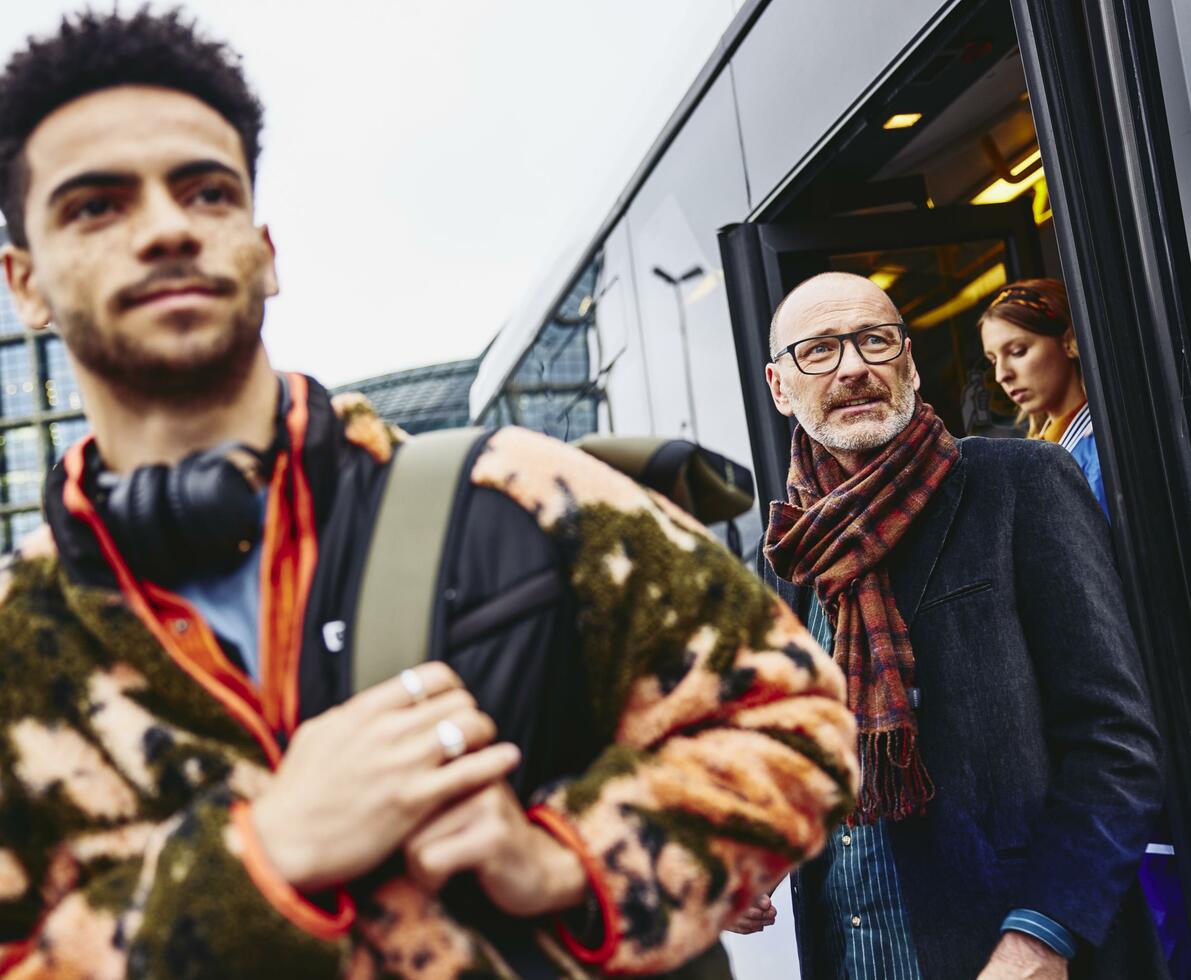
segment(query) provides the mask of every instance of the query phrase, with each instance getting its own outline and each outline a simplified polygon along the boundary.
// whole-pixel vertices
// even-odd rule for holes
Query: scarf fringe
[[[870,825],[880,819],[898,820],[925,812],[926,803],[935,796],[935,787],[917,751],[917,732],[909,727],[877,732],[862,733],[858,741],[860,769],[860,788],[853,822]]]

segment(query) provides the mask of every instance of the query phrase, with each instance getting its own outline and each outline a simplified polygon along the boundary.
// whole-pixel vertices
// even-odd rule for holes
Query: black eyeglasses
[[[811,337],[800,340],[776,352],[771,359],[775,362],[787,353],[791,355],[795,365],[803,374],[820,375],[834,372],[841,362],[845,342],[850,339],[861,358],[868,364],[878,364],[893,361],[901,355],[905,347],[907,332],[903,323],[892,323],[871,325],[849,333]]]

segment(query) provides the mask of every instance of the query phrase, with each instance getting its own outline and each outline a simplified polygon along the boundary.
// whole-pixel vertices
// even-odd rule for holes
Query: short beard
[[[890,415],[880,423],[840,425],[828,420],[827,413],[831,407],[820,404],[808,405],[796,400],[794,406],[796,418],[811,438],[827,449],[845,452],[869,452],[883,447],[903,432],[911,422],[915,408],[915,392],[908,371],[905,376],[898,375],[890,391],[882,390],[870,383],[846,391],[846,398],[867,397],[884,397],[889,394]]]
[[[265,304],[264,290],[250,285],[246,305],[236,313],[228,330],[209,348],[174,357],[149,350],[133,338],[120,334],[104,335],[91,312],[79,309],[64,311],[54,317],[66,346],[80,364],[133,404],[164,405],[199,410],[231,401],[245,385],[260,346]]]

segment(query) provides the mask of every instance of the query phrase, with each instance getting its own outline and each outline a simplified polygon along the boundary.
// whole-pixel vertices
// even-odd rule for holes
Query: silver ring
[[[442,749],[446,761],[454,760],[466,752],[466,739],[460,727],[452,721],[444,719],[438,722],[435,729],[436,735]]]
[[[405,669],[400,672],[398,679],[415,705],[427,699],[427,693],[423,682],[416,670],[412,669]]]

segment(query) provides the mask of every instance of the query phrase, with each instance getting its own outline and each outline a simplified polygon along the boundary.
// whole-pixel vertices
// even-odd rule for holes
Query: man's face
[[[24,146],[30,178],[24,209],[29,248],[8,250],[5,266],[23,320],[34,329],[56,322],[78,367],[101,383],[151,398],[199,397],[205,389],[222,388],[247,371],[259,345],[265,297],[276,293],[272,248],[266,231],[253,225],[251,190],[241,143],[234,128],[207,104],[177,91],[147,86],[122,86],[86,95],[61,107],[40,123]]]
[[[913,415],[915,399],[914,368],[907,342],[905,351],[895,360],[877,365],[864,362],[852,342],[845,342],[839,367],[831,373],[810,376],[798,370],[788,352],[767,366],[766,375],[776,407],[782,414],[795,417],[811,437],[829,450],[864,453],[882,447],[903,431]],[[805,338],[849,333],[865,326],[897,322],[900,315],[884,292],[866,279],[850,276],[830,276],[807,283],[783,306],[776,328],[777,350]]]

